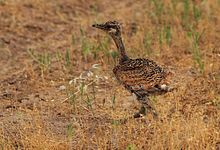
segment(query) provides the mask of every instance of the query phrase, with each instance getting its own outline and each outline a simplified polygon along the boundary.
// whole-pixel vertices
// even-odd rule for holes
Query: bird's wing
[[[132,90],[136,90],[141,89],[147,90],[153,87],[161,82],[162,79],[163,81],[164,75],[163,69],[154,62],[154,61],[146,59],[131,59],[131,60],[124,62],[124,63],[117,66],[113,70],[116,77],[121,83],[132,88]]]

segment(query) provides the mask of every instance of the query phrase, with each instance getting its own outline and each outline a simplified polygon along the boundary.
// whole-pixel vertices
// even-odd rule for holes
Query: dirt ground
[[[48,1],[38,0],[0,0],[0,144],[1,149],[127,149],[131,150],[142,149],[220,149],[220,38],[220,4],[219,0],[192,1],[188,0],[182,1],[165,0],[133,1],[128,0],[120,1],[97,0],[93,1],[79,0]],[[174,73],[171,83],[177,89],[163,95],[154,96],[150,97],[159,114],[159,119],[155,120],[150,114],[143,118],[137,119],[130,118],[125,122],[119,122],[125,118],[129,118],[139,109],[140,105],[116,80],[111,70],[117,62],[117,55],[115,46],[111,39],[106,34],[91,27],[93,23],[101,23],[109,20],[116,20],[122,23],[123,39],[129,56],[133,58],[141,57],[150,58],[161,64],[169,67]]]

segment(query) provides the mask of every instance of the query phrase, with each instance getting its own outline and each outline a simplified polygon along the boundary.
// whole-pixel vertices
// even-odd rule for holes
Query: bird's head
[[[100,24],[94,24],[91,26],[102,30],[108,33],[109,35],[114,36],[119,36],[121,35],[121,31],[120,31],[121,29],[120,24],[116,21],[107,21],[106,23]]]

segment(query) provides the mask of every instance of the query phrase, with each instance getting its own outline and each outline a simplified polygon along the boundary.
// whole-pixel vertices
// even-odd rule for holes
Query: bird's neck
[[[113,39],[115,43],[120,54],[119,61],[119,63],[123,63],[121,62],[125,61],[129,59],[126,53],[125,49],[121,36],[117,36],[116,38],[116,36],[112,36]]]

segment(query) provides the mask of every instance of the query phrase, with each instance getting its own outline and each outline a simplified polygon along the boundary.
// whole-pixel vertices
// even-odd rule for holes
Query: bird
[[[135,118],[144,117],[148,112],[151,112],[154,118],[158,118],[158,114],[155,108],[150,101],[149,96],[157,94],[162,94],[170,91],[173,89],[168,84],[167,80],[171,73],[166,67],[161,66],[154,61],[148,58],[130,58],[127,54],[122,40],[121,31],[121,24],[114,20],[112,21],[108,21],[104,23],[98,24],[93,24],[92,27],[102,30],[109,34],[113,40],[116,46],[119,53],[119,60],[117,65],[113,68],[113,72],[116,78],[119,82],[121,84],[125,87],[125,89],[132,93],[141,104],[142,105],[139,111],[132,116]]]

